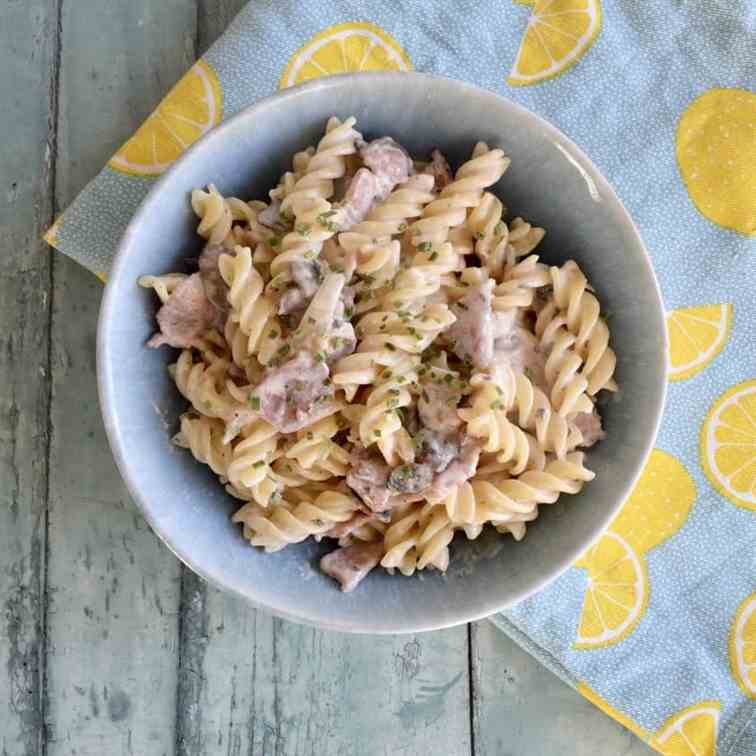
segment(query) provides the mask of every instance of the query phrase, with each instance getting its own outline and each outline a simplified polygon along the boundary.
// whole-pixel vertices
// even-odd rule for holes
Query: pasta
[[[434,151],[431,163],[415,162],[389,136],[365,142],[353,118],[330,118],[319,144],[299,151],[265,202],[224,196],[213,184],[190,195],[204,245],[197,271],[141,276],[139,285],[157,294],[159,332],[147,345],[167,344],[181,350],[169,373],[189,404],[173,442],[209,468],[240,506],[232,518],[251,545],[271,553],[313,537],[337,545],[321,561],[321,569],[349,591],[376,566],[407,576],[424,569],[447,570],[456,532],[474,540],[486,527],[521,540],[542,506],[578,492],[595,476],[585,465],[585,450],[604,437],[596,395],[617,388],[613,375],[616,361],[597,296],[575,262],[548,267],[534,251],[545,231],[518,217],[508,221],[506,205],[491,190],[510,164],[503,151],[480,142],[453,176],[443,156]]]

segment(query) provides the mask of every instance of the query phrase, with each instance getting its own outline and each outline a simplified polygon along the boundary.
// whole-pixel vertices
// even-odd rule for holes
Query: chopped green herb
[[[261,409],[261,401],[259,397],[253,394],[249,398],[249,402],[253,409],[257,411]]]
[[[429,241],[419,243],[416,248],[422,252],[431,252],[433,247],[432,243]]]
[[[503,404],[500,400],[496,400],[490,404],[490,409],[495,410],[500,410],[504,408]]]
[[[406,377],[401,375],[397,377],[397,383],[401,384],[406,382]]]
[[[308,236],[311,230],[310,224],[300,223],[295,225],[295,232],[300,235],[304,237]]]
[[[384,345],[389,351],[396,351],[396,347],[391,343],[389,342],[385,342]]]
[[[315,356],[316,362],[321,363],[325,361],[325,356],[322,352],[318,352]]]
[[[307,251],[303,254],[304,258],[310,260],[314,259],[317,255],[316,251],[311,249]]]
[[[421,393],[421,395],[423,399],[426,403],[430,403],[429,395],[425,389],[423,389]]]
[[[392,373],[390,370],[386,370],[383,374],[383,378],[386,379],[388,379],[392,377]]]
[[[434,261],[435,260],[438,258],[438,253],[435,251],[433,251],[430,256],[429,259],[430,261]]]
[[[392,388],[388,390],[388,393],[394,395],[398,396],[401,393],[399,389],[393,388]]]
[[[279,246],[281,242],[281,239],[277,237],[272,237],[268,242],[269,246],[273,247],[274,248]]]
[[[279,333],[275,328],[268,333],[268,338],[274,339],[278,337]]]
[[[310,431],[309,430],[306,434],[306,439],[309,440],[313,440],[314,436],[314,434]]]
[[[313,324],[317,323],[316,322],[316,320],[314,317],[310,316],[308,316],[308,323]]]
[[[262,467],[266,464],[265,461],[261,460],[257,461],[256,461],[253,466],[254,468],[258,468]]]
[[[374,436],[379,437],[383,434],[382,433],[381,430],[377,429],[376,428],[373,432]]]
[[[352,307],[346,307],[344,310],[344,314],[347,319],[351,319],[353,316],[354,312],[354,308]]]
[[[277,351],[277,355],[283,356],[287,355],[290,351],[291,347],[287,344],[283,344]]]
[[[486,239],[485,238],[485,234],[483,231],[479,231],[474,234],[475,239],[480,240]]]
[[[451,384],[454,380],[454,376],[451,374],[447,374],[444,376],[444,380],[447,384]]]

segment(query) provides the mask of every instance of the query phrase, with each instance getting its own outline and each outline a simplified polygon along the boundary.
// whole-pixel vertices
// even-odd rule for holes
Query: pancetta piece
[[[463,298],[451,307],[457,319],[445,333],[453,351],[462,360],[469,361],[477,368],[486,368],[491,364],[494,352],[494,337],[492,300],[493,280],[487,279],[474,286],[471,286]]]
[[[187,348],[192,346],[209,330],[216,324],[217,310],[206,294],[201,274],[194,273],[179,284],[156,315],[160,331],[147,342],[147,347],[156,348],[165,344],[177,348]]]
[[[431,161],[423,172],[434,177],[436,191],[441,191],[452,182],[453,179],[448,161],[440,150],[434,149],[431,153]]]
[[[309,352],[301,351],[291,360],[280,366],[268,370],[263,381],[255,388],[250,398],[252,408],[260,412],[263,418],[280,431],[286,433],[291,433],[301,429],[323,417],[332,414],[334,410],[334,390],[329,378],[329,369],[325,363],[316,361]]]
[[[323,557],[320,562],[320,567],[323,572],[339,582],[343,592],[351,592],[379,562],[383,554],[384,546],[382,541],[370,543],[360,543],[337,549]]]

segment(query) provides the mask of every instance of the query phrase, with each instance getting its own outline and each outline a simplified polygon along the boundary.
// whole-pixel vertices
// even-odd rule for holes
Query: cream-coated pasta
[[[492,190],[510,164],[503,150],[480,142],[452,177],[443,157],[434,152],[432,168],[411,160],[401,146],[388,137],[365,142],[352,118],[330,119],[318,145],[300,150],[265,202],[223,196],[214,184],[192,192],[191,201],[206,246],[195,271],[141,277],[137,283],[157,295],[159,335],[149,345],[170,344],[182,350],[169,373],[192,409],[182,415],[174,442],[212,470],[229,495],[242,503],[233,518],[251,545],[273,552],[311,538],[328,540],[338,547],[321,560],[321,569],[350,590],[375,566],[407,576],[424,569],[447,570],[456,532],[474,540],[487,527],[521,540],[542,506],[579,491],[595,476],[585,465],[585,450],[603,436],[596,394],[617,388],[613,376],[616,360],[597,296],[574,261],[549,267],[534,252],[545,230],[519,217],[509,220],[504,202]]]

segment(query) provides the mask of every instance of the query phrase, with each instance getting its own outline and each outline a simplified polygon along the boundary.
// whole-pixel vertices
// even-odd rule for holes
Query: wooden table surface
[[[44,231],[195,59],[227,25],[244,0],[0,0],[0,523],[0,755],[75,754],[88,756],[173,754],[329,754],[632,755],[648,754],[646,747],[547,671],[487,622],[419,636],[367,637],[322,632],[275,619],[205,585],[157,540],[131,502],[112,461],[99,414],[95,374],[95,328],[102,287],[93,276],[40,241]]]

